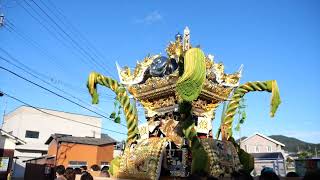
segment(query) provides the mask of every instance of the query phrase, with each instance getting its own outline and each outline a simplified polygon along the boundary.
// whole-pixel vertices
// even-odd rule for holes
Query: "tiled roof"
[[[256,159],[264,160],[273,159],[284,159],[284,158],[281,152],[272,152],[268,153],[249,153]]]
[[[45,144],[50,144],[50,142],[54,139],[59,142],[64,142],[81,144],[94,145],[100,146],[101,145],[112,144],[116,144],[114,143],[118,142],[109,136],[105,136],[102,138],[84,137],[78,137],[69,135],[55,134],[53,136],[52,134],[48,140],[47,140]]]

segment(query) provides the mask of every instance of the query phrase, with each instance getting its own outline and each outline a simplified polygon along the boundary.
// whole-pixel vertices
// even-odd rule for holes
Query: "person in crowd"
[[[233,172],[231,175],[231,179],[234,180],[253,180],[253,177],[249,174],[251,173],[249,173],[244,170],[241,169],[237,172]]]
[[[80,168],[82,173],[87,171],[87,166],[81,166]]]
[[[73,168],[69,167],[67,169],[66,167],[65,175],[66,179],[69,180],[75,180],[75,172]]]
[[[286,176],[287,177],[299,177],[299,175],[295,172],[288,172]]]
[[[75,174],[81,174],[81,169],[77,167],[77,168],[74,169]]]
[[[108,166],[104,166],[101,170],[100,175],[100,177],[110,177],[109,171],[108,173],[109,167]]]
[[[62,165],[60,165],[56,167],[56,179],[54,180],[66,180],[65,176],[64,178],[65,171],[65,167]]]
[[[90,173],[86,172],[82,172],[84,173],[82,174],[80,180],[93,180],[93,178]]]
[[[91,166],[91,171],[100,171],[100,167],[97,165],[95,164]]]
[[[273,170],[273,169],[269,167],[266,167],[261,170],[261,174],[259,178],[259,180],[280,180],[280,179],[277,175]]]

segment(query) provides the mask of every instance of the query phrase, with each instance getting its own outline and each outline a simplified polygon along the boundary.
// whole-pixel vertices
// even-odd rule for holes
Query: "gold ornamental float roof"
[[[117,64],[118,75],[122,84],[126,85],[129,91],[136,99],[140,100],[153,99],[168,96],[176,93],[175,89],[179,74],[177,70],[171,74],[161,77],[146,77],[146,73],[150,67],[153,61],[162,56],[159,54],[152,56],[148,55],[140,62],[138,61],[135,68],[131,70],[130,68],[126,66],[122,68]],[[226,74],[224,71],[224,67],[223,63],[215,63],[213,55],[209,54],[206,57],[206,78],[200,97],[210,100],[214,99],[220,101],[226,100],[233,89],[239,85],[242,72],[242,64],[238,71],[232,74]],[[176,40],[170,42],[166,48],[166,53],[170,59],[176,59],[188,49],[191,48],[190,39],[190,33],[189,29],[185,29],[183,39],[180,34],[176,35]]]

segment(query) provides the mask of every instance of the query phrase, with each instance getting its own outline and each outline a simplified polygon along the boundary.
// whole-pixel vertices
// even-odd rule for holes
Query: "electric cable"
[[[50,113],[45,111],[41,109],[31,105],[13,96],[9,95],[9,94],[2,91],[0,91],[0,92],[8,97],[9,97],[19,102],[24,104],[25,105],[43,113],[47,114],[48,115],[54,116],[62,119],[67,120],[78,123],[94,127],[103,129],[104,130],[120,134],[124,135],[128,135],[125,133],[120,132],[113,130],[109,129],[94,125],[88,123],[80,122],[76,120],[64,117]]]
[[[97,59],[101,58],[101,60],[106,59],[107,59],[89,40],[78,30],[77,29],[68,19],[62,12],[59,8],[55,6],[53,2],[49,1],[50,5],[48,5],[42,0],[39,1],[55,16],[55,18],[58,20],[63,24],[64,24],[66,28],[70,28],[68,29],[74,32],[71,34],[73,34],[77,35],[79,38],[81,40],[88,50],[92,50],[91,52]],[[103,68],[110,70],[108,69],[110,68],[101,62],[101,65],[103,65]],[[51,8],[52,7],[56,10],[52,10]],[[113,74],[110,75],[114,78]]]
[[[91,54],[88,53],[86,49],[82,47],[79,43],[72,38],[70,34],[65,31],[48,13],[40,6],[33,0],[31,0],[40,10],[52,23],[66,36],[74,45],[90,59],[91,59],[94,64],[103,69],[101,64],[93,58]],[[106,68],[105,71],[111,75],[112,75]],[[23,0],[27,3],[28,3],[27,0]]]
[[[36,86],[53,94],[59,97],[76,105],[93,113],[100,116],[105,118],[113,122],[114,121],[110,118],[101,114],[86,107],[74,101],[59,94],[51,90],[36,83],[24,77],[23,77],[16,73],[4,67],[0,66],[0,69],[2,69],[20,78],[21,79],[22,79]],[[121,125],[125,127],[126,127],[125,125],[121,124],[119,125]]]
[[[7,59],[4,58],[0,56],[0,60],[1,59],[17,68],[25,72],[33,77],[50,86],[57,90],[62,92],[63,93],[64,93],[77,100],[90,107],[92,107],[91,105],[77,97],[66,91],[61,89],[62,88],[59,88],[44,80],[30,72],[17,65],[16,65]],[[97,111],[98,109],[99,111],[104,113],[103,111],[97,108],[96,107]],[[0,50],[2,50],[3,52],[3,50],[0,46]]]

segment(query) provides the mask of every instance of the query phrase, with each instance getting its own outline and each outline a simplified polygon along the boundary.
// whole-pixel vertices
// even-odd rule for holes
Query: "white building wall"
[[[15,110],[4,117],[4,121],[2,129],[8,132],[12,132],[12,136],[13,135],[25,141],[27,143],[24,145],[17,145],[16,147],[15,156],[19,157],[16,163],[15,168],[14,177],[20,177],[24,175],[24,169],[25,165],[22,161],[42,156],[44,151],[45,153],[48,149],[48,146],[44,144],[48,138],[53,134],[57,133],[83,137],[87,136],[91,137],[100,138],[101,136],[101,118],[76,114],[68,113],[59,111],[40,109],[44,111],[55,115],[74,120],[74,121],[64,119],[50,115],[44,113],[36,110],[30,107],[21,106]],[[39,138],[26,138],[25,135],[27,130],[32,131],[39,131]],[[81,123],[89,124],[94,126],[89,126]]]
[[[8,132],[12,131],[12,135],[13,135],[27,142],[27,144],[19,146],[19,149],[31,149],[44,150],[46,151],[48,146],[44,144],[45,142],[51,135],[56,133],[67,134],[75,136],[81,136],[83,137],[88,136],[97,138],[101,138],[101,119],[96,117],[91,116],[87,116],[62,112],[42,109],[47,112],[69,119],[75,120],[76,122],[71,121],[63,119],[40,112],[32,108],[22,106],[7,116],[5,116],[4,124],[3,125],[3,129]],[[39,132],[39,138],[26,138],[25,135],[27,130]],[[79,122],[85,123],[98,127],[94,127],[83,124],[77,123]]]
[[[0,136],[0,149],[10,149],[14,150],[16,145],[15,144],[15,140],[13,140],[5,136],[1,135]]]

